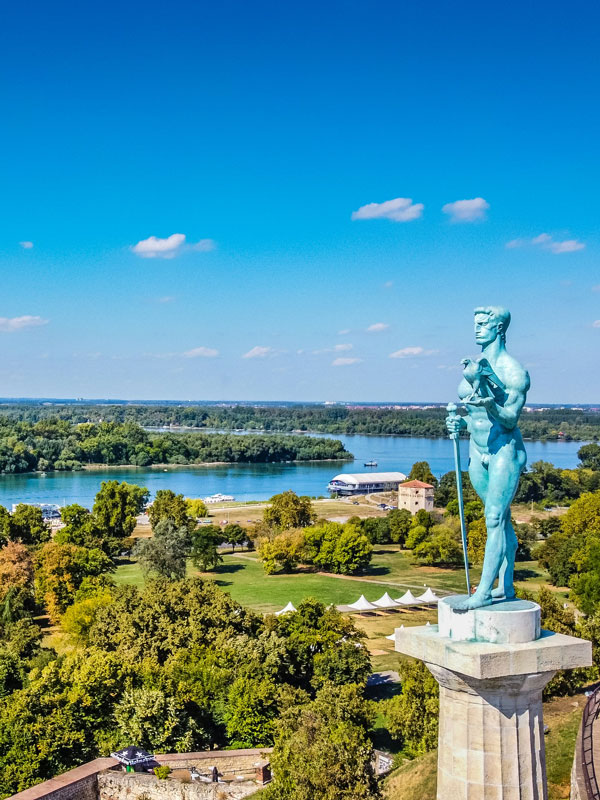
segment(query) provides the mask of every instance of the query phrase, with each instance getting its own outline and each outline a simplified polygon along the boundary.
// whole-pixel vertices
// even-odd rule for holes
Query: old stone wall
[[[118,764],[114,758],[100,758],[69,771],[47,781],[39,784],[12,796],[9,800],[54,800],[97,800],[97,774]]]
[[[205,772],[214,765],[221,774],[247,774],[254,777],[257,764],[263,760],[268,759],[273,748],[264,748],[262,749],[249,749],[218,751],[202,751],[191,753],[158,754],[154,758],[162,765],[167,765],[173,769],[196,767],[199,772]]]
[[[229,783],[206,783],[200,782],[186,783],[170,778],[159,780],[155,776],[141,773],[128,774],[123,772],[108,771],[97,775],[98,793],[98,800],[135,800],[141,798],[145,800],[240,800],[255,793],[259,787],[252,781],[237,781]]]

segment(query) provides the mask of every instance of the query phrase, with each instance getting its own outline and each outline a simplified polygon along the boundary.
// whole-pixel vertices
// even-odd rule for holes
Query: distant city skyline
[[[0,265],[3,281],[0,308],[0,394],[8,397],[386,402],[446,402],[455,398],[463,357],[477,352],[472,333],[472,308],[489,304],[506,305],[513,315],[506,346],[532,374],[528,403],[600,404],[600,246],[596,193],[600,175],[597,34],[600,10],[589,2],[530,4],[400,4],[396,2],[292,5],[268,2],[212,4],[108,1],[98,8],[59,0],[51,6],[27,2],[6,7],[1,60],[5,116],[0,130]]]

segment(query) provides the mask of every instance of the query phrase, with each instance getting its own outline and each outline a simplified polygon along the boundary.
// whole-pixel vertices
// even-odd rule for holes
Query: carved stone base
[[[395,651],[423,660],[440,685],[438,775],[437,800],[547,800],[542,709],[542,689],[557,670],[591,665],[591,642],[542,630],[540,638],[530,642],[503,644],[475,641],[456,641],[440,634],[437,626],[395,629]]]
[[[437,796],[439,800],[547,800],[542,707],[542,689],[555,673],[549,672],[484,680],[473,679],[431,664],[426,664],[440,685],[440,705]]]

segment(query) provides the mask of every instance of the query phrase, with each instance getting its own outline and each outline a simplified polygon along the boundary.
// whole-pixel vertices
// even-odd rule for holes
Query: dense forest
[[[447,411],[442,407],[403,409],[389,408],[304,405],[282,406],[218,405],[50,404],[35,403],[21,404],[16,403],[0,406],[0,417],[33,423],[55,416],[72,423],[95,422],[132,422],[145,427],[156,427],[173,425],[226,430],[251,430],[277,432],[311,431],[335,434],[387,434],[432,437],[446,437],[445,418]],[[593,410],[566,408],[546,408],[542,410],[533,409],[522,413],[520,425],[524,437],[537,440],[562,438],[583,441],[600,439],[600,413]]]
[[[52,417],[35,422],[14,421],[6,417],[0,420],[0,473],[19,473],[31,471],[68,470],[79,469],[89,464],[126,465],[148,466],[154,464],[169,464],[180,465],[216,462],[266,463],[333,459],[346,460],[352,458],[339,440],[287,435],[246,435],[207,433],[150,433],[135,422],[76,423]]]

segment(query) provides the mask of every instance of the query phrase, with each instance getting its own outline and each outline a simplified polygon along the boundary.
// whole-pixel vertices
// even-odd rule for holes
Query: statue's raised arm
[[[466,427],[470,435],[469,476],[474,487],[484,504],[487,535],[482,573],[479,585],[473,596],[461,602],[462,609],[475,608],[491,604],[495,597],[510,599],[515,597],[513,578],[517,539],[511,523],[510,507],[518,486],[519,479],[526,463],[526,455],[518,423],[530,384],[528,372],[506,351],[506,334],[511,318],[508,310],[494,306],[478,307],[474,313],[476,343],[483,349],[478,359],[463,359],[463,376],[458,392],[467,412],[465,417],[448,416],[447,427],[451,434]],[[498,578],[498,588],[492,588]]]

